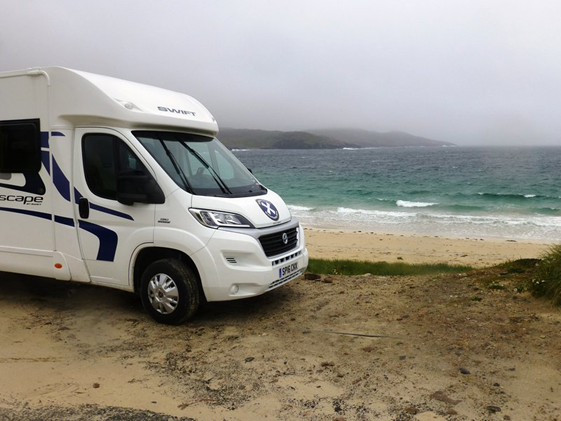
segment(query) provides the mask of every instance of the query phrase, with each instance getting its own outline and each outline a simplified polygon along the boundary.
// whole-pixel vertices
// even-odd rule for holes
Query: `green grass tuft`
[[[504,270],[508,274],[522,274],[532,270],[537,266],[541,259],[528,258],[520,259],[512,261],[507,261],[497,266]]]
[[[554,304],[561,305],[561,244],[558,244],[551,247],[549,251],[543,255],[541,261],[537,264],[530,283],[529,282],[528,288],[534,296],[548,298],[552,300]]]
[[[451,265],[443,263],[435,264],[409,264],[401,262],[395,263],[345,260],[336,260],[310,259],[308,271],[313,273],[322,274],[345,275],[360,275],[368,273],[375,275],[387,276],[406,275],[425,275],[466,272],[474,269],[470,266],[462,265]]]

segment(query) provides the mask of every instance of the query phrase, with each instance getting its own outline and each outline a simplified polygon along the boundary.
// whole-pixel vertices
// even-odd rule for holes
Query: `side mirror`
[[[117,179],[117,201],[125,205],[131,206],[135,203],[162,204],[165,202],[165,197],[163,192],[152,176],[141,171],[135,170],[128,170],[120,173]]]

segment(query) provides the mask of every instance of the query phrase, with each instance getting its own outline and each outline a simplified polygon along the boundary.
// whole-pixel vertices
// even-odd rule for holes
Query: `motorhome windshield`
[[[133,131],[134,135],[167,173],[180,187],[195,195],[241,197],[265,194],[267,191],[235,156],[215,138],[197,135],[181,133],[149,131]]]

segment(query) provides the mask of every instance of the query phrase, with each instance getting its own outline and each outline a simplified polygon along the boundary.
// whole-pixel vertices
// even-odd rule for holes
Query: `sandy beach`
[[[526,242],[518,240],[479,238],[450,238],[435,236],[400,234],[381,234],[364,231],[349,231],[306,228],[305,232],[308,249],[312,258],[361,260],[394,262],[401,261],[407,263],[443,263],[469,265],[476,267],[482,267],[491,266],[502,262],[524,258],[536,258],[549,249],[551,244],[544,242]]]

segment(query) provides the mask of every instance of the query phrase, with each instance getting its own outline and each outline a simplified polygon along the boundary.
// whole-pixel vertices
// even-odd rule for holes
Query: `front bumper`
[[[303,274],[307,267],[309,258],[305,243],[303,228],[294,220],[289,223],[262,230],[234,230],[218,229],[205,248],[196,253],[195,258],[199,271],[205,296],[208,301],[224,301],[245,298],[260,295],[287,283]],[[293,229],[298,231],[298,238],[295,247],[278,255],[267,257],[259,238],[265,236],[269,236],[276,232],[281,233]],[[208,265],[212,265],[214,270],[210,270]]]

